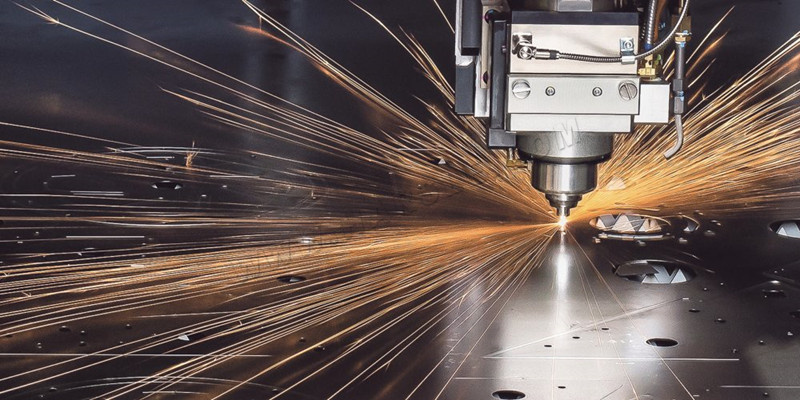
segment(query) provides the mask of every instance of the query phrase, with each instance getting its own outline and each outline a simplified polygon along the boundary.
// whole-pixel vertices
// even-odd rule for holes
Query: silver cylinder
[[[532,171],[532,184],[534,188],[544,193],[551,206],[556,208],[558,215],[568,216],[571,209],[577,206],[583,194],[593,191],[597,184],[597,163],[562,164],[543,162],[535,162]]]
[[[570,164],[559,164],[543,162],[535,162],[533,167],[532,176],[532,183],[533,187],[540,191],[550,194],[582,195],[594,189],[597,183],[597,164],[590,163]]]
[[[547,199],[560,215],[568,216],[571,209],[577,206],[583,195],[594,190],[597,184],[597,165],[608,159],[613,151],[614,134],[564,131],[561,132],[548,132],[519,134],[517,140],[518,149],[523,157],[533,160],[531,181],[534,188],[544,193]]]
[[[613,150],[613,134],[607,133],[593,133],[568,131],[560,132],[519,132],[517,138],[517,147],[527,158],[557,163],[567,163],[600,162],[606,160],[611,154]]]

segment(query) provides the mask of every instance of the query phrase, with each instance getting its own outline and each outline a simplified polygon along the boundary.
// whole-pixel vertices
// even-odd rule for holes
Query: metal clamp
[[[635,63],[635,48],[634,39],[631,37],[623,37],[619,39],[620,49],[620,55],[622,64],[631,64]]]
[[[516,55],[519,58],[525,60],[529,60],[535,57],[536,51],[536,47],[534,47],[532,43],[533,37],[532,33],[515,33],[512,37],[512,54]]]
[[[512,37],[512,54],[515,54],[519,59],[526,60],[536,59],[545,60],[554,60],[560,58],[560,53],[555,50],[537,48],[532,43],[533,34],[529,33],[515,33]]]

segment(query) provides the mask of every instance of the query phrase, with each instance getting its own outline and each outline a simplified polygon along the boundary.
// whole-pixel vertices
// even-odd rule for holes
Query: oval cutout
[[[646,341],[647,344],[656,347],[673,347],[678,345],[678,342],[676,340],[667,338],[651,338]]]
[[[800,221],[794,220],[790,220],[786,221],[780,221],[770,224],[770,228],[772,231],[780,236],[797,239],[800,239]]]
[[[633,235],[638,234],[656,234],[664,232],[665,227],[669,225],[666,221],[655,217],[631,213],[623,213],[618,215],[610,214],[606,214],[598,216],[590,221],[591,226],[601,231],[609,233]]]
[[[654,260],[635,260],[618,265],[613,271],[618,276],[628,280],[645,284],[675,284],[687,282],[697,276],[691,267],[673,262]]]
[[[699,229],[700,225],[699,221],[693,218],[687,217],[688,216],[684,216],[682,217],[684,224],[683,232],[688,234],[696,232]]]
[[[152,187],[156,189],[161,189],[178,190],[183,188],[183,184],[179,182],[172,181],[166,180],[162,180],[164,181],[159,181],[153,184]]]
[[[786,293],[782,290],[778,289],[763,289],[762,292],[764,298],[783,298],[787,297]]]
[[[288,275],[287,276],[283,276],[276,278],[279,281],[285,283],[298,283],[306,280],[306,278],[302,276]]]
[[[525,398],[525,394],[521,392],[513,390],[500,390],[493,393],[492,396],[497,399],[506,400],[512,400],[521,399]]]

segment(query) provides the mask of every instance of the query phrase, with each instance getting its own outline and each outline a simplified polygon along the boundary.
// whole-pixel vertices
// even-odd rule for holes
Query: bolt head
[[[545,94],[548,96],[553,96],[556,92],[554,87],[550,86],[545,89]]]
[[[603,94],[603,90],[599,87],[595,87],[592,92],[593,96],[598,97],[602,95]]]
[[[633,81],[627,81],[620,84],[619,89],[619,94],[622,100],[629,101],[635,99],[638,95],[638,87]]]
[[[528,97],[531,92],[531,88],[529,83],[525,80],[517,80],[512,83],[512,92],[515,97],[519,99],[524,99]]]

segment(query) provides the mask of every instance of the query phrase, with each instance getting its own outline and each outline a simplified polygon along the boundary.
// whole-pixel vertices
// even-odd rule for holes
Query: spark
[[[565,232],[566,230],[568,220],[566,215],[560,215],[558,223],[559,229],[561,232]]]

